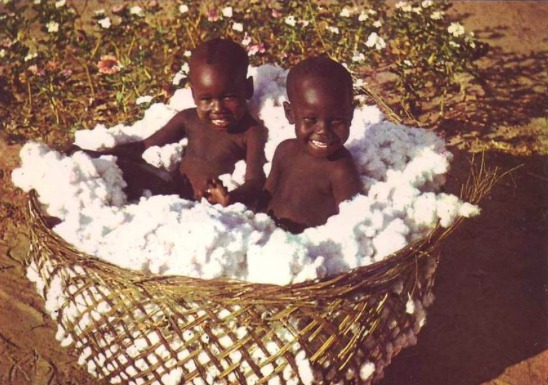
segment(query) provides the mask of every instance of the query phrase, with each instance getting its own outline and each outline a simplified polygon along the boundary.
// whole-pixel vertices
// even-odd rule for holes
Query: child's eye
[[[204,97],[200,99],[201,102],[206,103],[210,103],[212,100],[212,98],[208,97]]]
[[[317,118],[313,117],[306,117],[303,119],[305,123],[313,124],[317,122]]]

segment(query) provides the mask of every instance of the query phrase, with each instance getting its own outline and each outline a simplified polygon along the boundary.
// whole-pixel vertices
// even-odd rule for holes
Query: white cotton
[[[126,126],[121,124],[108,128],[101,124],[97,125],[93,130],[80,130],[75,132],[75,139],[74,143],[81,148],[91,150],[100,150],[113,147],[118,145],[145,139],[161,128],[176,114],[177,110],[167,105],[160,103],[154,103],[146,110],[143,118],[130,126]]]
[[[188,139],[185,138],[176,143],[166,145],[161,147],[157,146],[153,146],[148,148],[143,152],[142,157],[146,162],[156,167],[165,169],[172,172],[176,167],[182,156],[184,148],[188,144]]]
[[[224,174],[218,177],[227,189],[229,191],[233,190],[239,187],[245,183],[245,177],[246,165],[245,161],[241,160],[235,164],[234,170],[232,174]]]
[[[459,208],[458,215],[463,217],[466,218],[470,218],[476,216],[480,214],[480,208],[476,205],[471,204],[467,202],[465,202],[460,204]]]
[[[380,260],[394,252],[402,248],[407,244],[406,239],[406,235],[408,234],[409,230],[401,218],[397,218],[390,222],[387,227],[383,230],[374,238],[372,242],[375,249],[375,260]]]
[[[128,203],[124,190],[126,184],[113,156],[102,156],[94,160],[81,151],[66,157],[42,144],[29,142],[20,150],[21,166],[12,172],[12,182],[24,191],[37,190],[40,201],[49,214],[63,220],[53,230],[82,251],[125,268],[161,274],[209,278],[222,277],[280,285],[325,277],[379,261],[413,241],[422,237],[438,224],[447,228],[459,217],[479,215],[479,208],[441,191],[453,156],[446,150],[444,141],[433,132],[386,121],[378,107],[364,106],[356,109],[346,147],[353,156],[362,184],[361,193],[339,206],[339,214],[330,217],[325,225],[307,229],[303,233],[295,235],[277,228],[271,218],[262,213],[255,214],[238,203],[225,208],[207,203],[186,201],[176,196],[142,196],[139,201]],[[285,87],[287,71],[275,65],[264,65],[248,71],[254,80],[255,92],[249,103],[250,111],[270,130],[265,149],[267,162],[263,168],[268,175],[276,147],[283,141],[295,137],[294,127],[288,124],[282,105],[287,98]],[[179,111],[195,106],[189,88],[177,90],[168,104],[154,103],[145,112],[143,118],[130,125],[119,124],[109,127],[99,124],[93,130],[78,130],[75,135],[75,144],[85,149],[102,149],[148,137],[159,129]],[[183,155],[187,140],[146,150],[142,157],[152,165],[173,171]],[[232,174],[219,177],[230,192],[245,182],[246,163],[240,160]],[[56,312],[64,298],[53,294],[47,296],[48,311]],[[46,290],[36,272],[29,268],[27,273],[41,291]],[[79,325],[84,329],[89,319]]]
[[[375,365],[371,362],[367,361],[360,367],[359,376],[362,381],[366,381],[367,380],[374,374],[375,370]]]
[[[295,362],[298,368],[298,372],[300,379],[305,385],[309,385],[313,383],[314,379],[312,368],[308,359],[305,352],[302,350],[295,355]]]
[[[458,214],[459,204],[459,200],[457,196],[442,193],[437,201],[437,210],[438,216],[440,220],[440,225],[443,227],[448,227],[456,218]]]
[[[176,111],[180,111],[186,109],[196,107],[192,95],[190,88],[183,88],[175,91],[174,95],[170,99],[168,106]]]
[[[415,304],[411,296],[409,294],[408,296],[408,300],[406,303],[406,310],[405,310],[407,314],[413,314],[415,311]]]
[[[253,282],[264,283],[272,283],[282,285],[290,283],[293,277],[301,272],[303,266],[310,262],[306,248],[299,241],[299,237],[277,228],[271,235],[268,242],[263,245],[253,245],[248,249],[247,258],[248,280]]]
[[[436,197],[435,193],[431,192],[427,192],[417,197],[413,203],[413,207],[411,212],[412,218],[416,225],[420,228],[432,228],[436,225],[437,219],[437,208]]]

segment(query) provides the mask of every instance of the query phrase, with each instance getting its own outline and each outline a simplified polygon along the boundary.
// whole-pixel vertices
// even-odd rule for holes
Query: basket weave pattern
[[[284,286],[251,283],[222,279],[207,280],[185,277],[161,277],[124,269],[79,252],[47,227],[35,194],[31,192],[29,202],[31,237],[28,274],[46,300],[46,308],[59,325],[57,338],[79,356],[79,361],[91,374],[115,384],[279,384],[368,384],[382,376],[383,369],[402,348],[416,341],[416,335],[424,322],[424,310],[432,301],[432,290],[439,253],[440,240],[447,236],[460,221],[448,229],[437,228],[427,237],[401,250],[383,261],[322,280]],[[477,179],[463,196],[473,203],[480,200],[496,179],[492,176],[489,180]]]

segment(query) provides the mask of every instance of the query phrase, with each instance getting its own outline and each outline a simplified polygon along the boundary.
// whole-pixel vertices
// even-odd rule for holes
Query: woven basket
[[[121,268],[80,252],[48,228],[35,193],[31,191],[29,199],[29,217],[31,232],[29,275],[46,301],[46,307],[59,325],[57,338],[79,356],[79,363],[95,376],[113,383],[136,384],[368,384],[381,377],[383,369],[402,348],[416,342],[416,335],[424,322],[424,310],[432,301],[432,290],[439,253],[440,241],[451,233],[461,220],[449,228],[436,228],[425,238],[397,252],[383,261],[321,280],[284,286],[250,283],[224,279],[204,280],[195,278],[154,276]],[[489,191],[498,176],[483,171],[474,174],[461,195],[463,199],[476,204]]]

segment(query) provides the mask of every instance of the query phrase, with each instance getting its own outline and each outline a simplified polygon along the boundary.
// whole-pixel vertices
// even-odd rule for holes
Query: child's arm
[[[265,127],[261,126],[256,126],[251,129],[246,143],[247,147],[246,158],[246,166],[245,181],[243,185],[230,192],[230,198],[232,202],[241,202],[245,204],[249,204],[257,199],[264,185],[266,178],[263,167],[266,161],[264,150],[267,139],[268,133]]]
[[[184,110],[178,113],[171,119],[160,129],[144,140],[122,144],[112,148],[95,151],[85,150],[90,156],[111,155],[121,156],[127,159],[139,161],[141,160],[143,152],[148,148],[154,146],[162,146],[166,144],[177,142],[186,136],[185,129],[185,121]],[[73,145],[68,152],[69,154],[81,149],[77,146]]]
[[[264,173],[263,166],[266,160],[264,152],[264,148],[268,134],[266,128],[259,126],[251,127],[246,142],[246,167],[245,180],[244,184],[233,190],[226,193],[226,197],[220,201],[213,197],[210,197],[210,203],[220,203],[224,206],[237,202],[240,202],[249,205],[258,198],[260,193],[263,188],[266,178]]]
[[[187,109],[179,112],[172,118],[160,129],[147,138],[143,140],[144,149],[154,146],[162,146],[164,145],[178,142],[186,136],[186,128],[188,125],[186,122],[186,117],[188,114]]]
[[[273,156],[271,168],[269,174],[265,183],[263,191],[260,194],[259,200],[257,206],[257,211],[262,212],[266,211],[271,200],[277,188],[279,182],[281,171],[281,163],[282,159],[286,158],[287,154],[286,150],[288,141],[286,141],[278,145]]]

